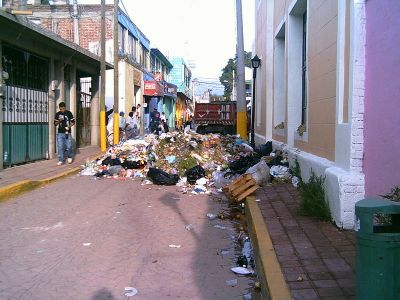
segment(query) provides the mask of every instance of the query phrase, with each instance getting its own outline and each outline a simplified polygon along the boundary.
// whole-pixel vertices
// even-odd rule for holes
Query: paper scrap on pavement
[[[246,268],[242,267],[233,267],[235,268],[231,268],[231,269],[234,273],[242,275],[246,275],[253,274],[253,271],[250,270]]]
[[[231,280],[226,280],[226,284],[229,286],[233,286],[232,287],[237,285],[238,283],[237,279],[233,279]]]
[[[181,248],[181,245],[171,244],[168,246],[171,248]]]
[[[125,287],[125,295],[126,297],[130,297],[135,296],[138,292],[139,291],[135,288],[131,287]]]

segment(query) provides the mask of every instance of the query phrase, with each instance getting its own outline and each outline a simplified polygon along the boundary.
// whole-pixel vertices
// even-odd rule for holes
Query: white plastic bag
[[[270,169],[264,160],[261,160],[260,162],[253,166],[249,168],[246,172],[247,174],[251,174],[253,178],[257,183],[258,184],[263,184],[269,182],[270,178]]]

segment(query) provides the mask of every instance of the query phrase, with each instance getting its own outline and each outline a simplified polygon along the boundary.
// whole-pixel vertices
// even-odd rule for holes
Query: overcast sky
[[[236,35],[236,29],[235,0],[122,0],[131,19],[150,40],[152,48],[158,48],[167,56],[183,56],[187,62],[193,61],[196,67],[193,71],[194,77],[217,78],[221,75],[221,70],[226,64],[227,60],[235,55]],[[254,32],[254,0],[242,0],[245,48],[246,51],[251,51]],[[80,0],[79,3],[100,3],[100,0]],[[111,4],[114,1],[106,1]]]

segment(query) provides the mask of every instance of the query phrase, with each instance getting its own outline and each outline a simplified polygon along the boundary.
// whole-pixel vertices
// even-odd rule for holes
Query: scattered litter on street
[[[252,298],[252,297],[251,293],[247,293],[249,294],[244,294],[243,296],[243,300],[251,300]]]
[[[230,268],[232,269],[230,270],[236,274],[242,275],[246,275],[253,274],[253,271],[243,267],[233,267],[235,268]]]
[[[83,243],[83,246],[90,246],[92,244],[90,243]]]
[[[238,257],[237,260],[237,265],[241,267],[247,268],[248,264],[248,260],[246,256],[244,255],[242,255]]]
[[[292,178],[292,185],[296,188],[297,188],[300,182],[300,179],[298,177],[294,176]]]
[[[225,230],[236,244],[241,248],[241,253],[232,250],[222,249],[216,253],[222,256],[232,255],[232,266],[231,271],[238,275],[250,275],[256,273],[254,255],[250,239],[245,230],[246,226],[242,223],[245,212],[245,199],[256,192],[261,186],[283,182],[291,182],[296,188],[300,183],[299,178],[292,176],[292,172],[289,168],[288,154],[281,150],[273,150],[271,141],[254,149],[238,136],[215,134],[199,134],[187,128],[183,133],[176,132],[164,133],[159,136],[150,134],[120,143],[109,148],[102,158],[92,161],[87,161],[80,175],[93,176],[99,178],[140,180],[144,190],[162,190],[166,186],[176,186],[176,191],[187,196],[181,199],[199,199],[198,195],[210,195],[212,199],[221,203],[229,203],[230,207],[234,207],[235,211],[228,212],[224,211],[206,214],[211,226],[218,229]],[[225,280],[227,285],[232,287],[238,285],[238,279]],[[186,224],[185,229],[189,231],[196,229],[194,224]],[[128,296],[136,295],[137,290],[129,287]],[[169,248],[181,248],[181,244],[170,244]],[[242,299],[252,299],[252,294],[244,294]],[[254,288],[260,290],[261,284],[256,281]],[[172,198],[174,204],[179,198]],[[255,199],[259,202],[263,199]],[[153,206],[147,204],[149,208]]]
[[[257,153],[241,139],[233,135],[208,134],[202,135],[187,129],[184,133],[174,132],[163,134],[159,136],[151,134],[122,142],[109,148],[102,158],[92,161],[87,160],[80,175],[91,176],[98,178],[125,179],[137,179],[142,180],[142,185],[176,185],[181,193],[185,194],[189,193],[193,195],[221,193],[223,188],[251,167],[258,164],[260,160]],[[267,165],[261,160],[261,165],[249,171],[255,174],[256,182],[267,182],[269,178],[265,176],[268,170],[258,170]]]
[[[207,213],[207,215],[206,215],[209,220],[213,220],[217,218],[217,215],[211,213]]]
[[[230,254],[232,252],[229,250],[221,250],[218,254],[222,256],[226,256]]]
[[[216,228],[221,229],[223,230],[228,229],[227,227],[217,224],[212,227]]]
[[[226,284],[229,286],[233,287],[237,285],[238,283],[237,279],[233,279],[229,280],[226,280]]]
[[[130,287],[125,287],[125,296],[127,297],[131,297],[136,295],[137,293],[138,295],[138,290],[136,288]]]
[[[189,231],[193,229],[194,229],[194,225],[193,224],[189,224],[185,226],[185,229]]]

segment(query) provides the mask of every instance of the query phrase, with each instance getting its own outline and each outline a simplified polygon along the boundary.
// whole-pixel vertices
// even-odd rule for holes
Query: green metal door
[[[13,165],[46,158],[48,154],[48,64],[47,60],[28,52],[4,44],[3,49],[4,69],[9,74],[9,78],[6,82],[6,90],[5,97],[2,102],[3,126],[3,152],[4,166],[7,167]]]

